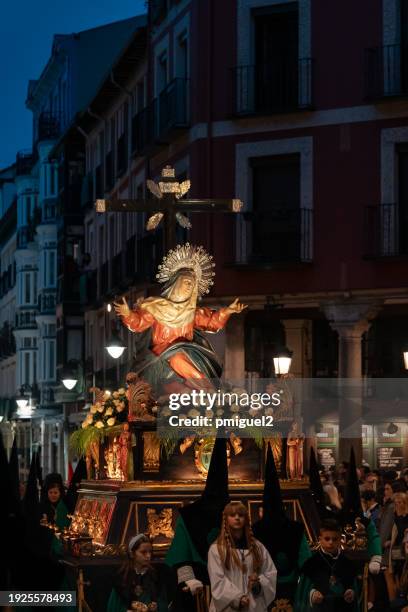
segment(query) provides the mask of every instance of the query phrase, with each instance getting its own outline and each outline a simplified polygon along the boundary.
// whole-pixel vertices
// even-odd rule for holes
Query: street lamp
[[[126,347],[116,331],[113,331],[110,339],[105,347],[109,354],[112,358],[116,359],[120,358],[126,348]]]
[[[61,380],[65,388],[70,391],[74,389],[78,381],[77,368],[74,371],[73,363],[72,361],[68,363],[68,367],[64,369]]]
[[[17,407],[17,415],[21,418],[30,418],[35,410],[35,406],[31,401],[39,399],[39,391],[35,382],[32,386],[28,384],[23,384],[20,389],[19,393],[16,398]]]
[[[286,347],[281,347],[275,351],[273,358],[275,373],[277,375],[283,376],[288,374],[290,369],[292,358],[293,352]]]

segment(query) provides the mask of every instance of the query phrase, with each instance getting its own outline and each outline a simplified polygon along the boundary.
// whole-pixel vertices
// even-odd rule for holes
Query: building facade
[[[156,266],[163,253],[161,231],[146,233],[144,214],[98,215],[93,208],[96,198],[143,198],[146,178],[157,179],[165,164],[174,165],[178,179],[191,179],[190,197],[237,197],[245,203],[242,215],[192,214],[189,241],[205,246],[215,257],[218,276],[207,305],[226,305],[238,294],[250,307],[241,317],[234,317],[216,340],[226,379],[255,381],[274,375],[272,355],[282,343],[293,351],[292,372],[296,378],[358,379],[372,395],[376,378],[405,380],[402,352],[408,342],[408,288],[407,281],[408,227],[407,168],[408,153],[407,72],[403,51],[407,35],[407,3],[397,0],[362,0],[357,6],[334,0],[328,8],[323,0],[234,0],[199,2],[195,0],[156,0],[149,3],[147,16],[70,36],[55,36],[52,55],[39,81],[30,84],[27,104],[34,112],[34,154],[17,156],[16,171],[16,385],[38,383],[44,406],[58,406],[58,423],[79,418],[87,386],[119,386],[132,365],[135,336],[121,329],[128,350],[114,363],[103,348],[117,323],[109,303],[125,295],[131,303],[153,291]],[[368,411],[365,391],[351,407],[302,418],[308,438],[315,437],[322,461],[347,460],[353,437],[361,441],[355,447],[371,465],[390,467],[407,461],[408,420],[393,402],[390,410],[379,404]],[[82,379],[82,390],[67,394],[60,386],[61,373],[70,362]],[[53,439],[65,438],[59,428]]]
[[[407,234],[407,210],[405,161],[408,132],[406,71],[402,53],[405,39],[405,4],[392,0],[364,2],[352,7],[339,1],[327,7],[323,1],[230,0],[226,2],[164,1],[150,3],[145,76],[140,66],[125,73],[115,97],[102,89],[99,93],[100,119],[89,125],[87,165],[96,180],[104,173],[104,183],[98,193],[110,198],[141,196],[146,178],[157,178],[164,164],[174,165],[178,176],[192,179],[191,197],[241,197],[245,213],[237,216],[191,215],[193,227],[189,239],[210,249],[217,262],[216,284],[208,304],[226,304],[238,294],[250,307],[245,316],[233,318],[217,342],[224,359],[224,373],[228,379],[261,378],[272,375],[272,354],[283,341],[293,352],[292,373],[297,377],[372,379],[405,377],[402,351],[408,339]],[[98,215],[90,211],[86,218],[85,241],[100,302],[86,313],[86,351],[106,374],[110,368],[98,347],[98,340],[108,334],[111,316],[101,304],[125,293],[131,302],[152,288],[151,262],[160,254],[157,238],[144,234],[142,216]],[[406,461],[407,420],[400,414],[378,409],[367,415],[363,398],[339,414],[321,413],[317,424],[320,456],[347,459],[352,437],[364,434],[363,453],[368,463],[386,466],[383,449],[394,442],[383,432],[396,423],[395,465]],[[132,337],[124,331],[129,349],[122,365],[131,363]],[[108,161],[114,155],[117,159],[113,182]],[[303,421],[308,434],[316,434],[315,423]],[[117,171],[118,159],[125,168]]]

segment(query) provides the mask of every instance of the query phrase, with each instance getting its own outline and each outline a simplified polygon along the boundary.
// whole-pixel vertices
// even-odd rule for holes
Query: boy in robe
[[[334,519],[325,519],[321,524],[319,535],[319,547],[316,551],[305,563],[302,569],[302,593],[296,605],[295,609],[301,612],[314,610],[324,612],[354,612],[358,611],[357,590],[355,583],[356,568],[345,555],[341,548],[342,529]]]

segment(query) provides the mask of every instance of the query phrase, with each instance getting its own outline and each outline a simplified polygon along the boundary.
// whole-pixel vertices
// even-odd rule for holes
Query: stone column
[[[310,377],[311,371],[311,342],[312,334],[311,327],[312,321],[305,319],[288,319],[282,320],[285,330],[286,347],[293,352],[291,367],[290,373],[299,378],[306,378]]]
[[[333,329],[337,331],[339,336],[338,371],[338,378],[347,378],[362,382],[362,336],[369,328],[380,307],[379,303],[353,303],[327,303],[321,306]],[[349,461],[352,446],[355,452],[357,465],[361,464],[362,456],[362,434],[363,396],[354,396],[352,400],[341,401],[339,408],[339,461]]]

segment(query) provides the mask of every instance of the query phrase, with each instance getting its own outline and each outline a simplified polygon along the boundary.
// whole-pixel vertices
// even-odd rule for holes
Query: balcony
[[[313,210],[301,208],[277,208],[264,212],[250,212],[237,215],[232,221],[235,225],[234,231],[235,237],[234,245],[235,259],[234,264],[259,267],[269,267],[277,264],[308,263],[312,262],[313,228]]]
[[[177,131],[189,128],[189,79],[177,78],[168,84],[164,90],[144,109],[135,116],[132,121],[132,154],[141,155],[147,150],[167,144]]]
[[[26,248],[28,244],[34,240],[35,230],[32,226],[26,226],[18,229],[17,234],[17,249],[21,249]]]
[[[392,204],[383,204],[376,206],[370,206],[366,208],[365,213],[364,235],[365,243],[365,257],[370,258],[404,257],[408,256],[408,203],[404,205],[396,203]]]
[[[32,169],[38,158],[37,153],[30,150],[23,150],[18,152],[16,158],[16,176],[29,175]]]
[[[408,95],[408,45],[394,44],[374,48],[366,49],[365,54],[365,98],[369,100],[379,100],[384,98],[393,97],[404,96]]]
[[[38,141],[49,140],[55,140],[59,137],[61,132],[60,125],[60,121],[55,114],[48,112],[42,112],[39,117],[38,124]]]
[[[20,312],[16,314],[15,323],[15,327],[17,330],[26,329],[33,329],[37,327],[35,317],[36,319],[36,311],[23,311],[25,312]]]
[[[52,289],[52,292],[48,291],[43,292],[39,295],[38,302],[38,308],[41,315],[55,314],[56,310],[56,291]]]
[[[313,108],[313,61],[310,57],[295,61],[289,56],[281,56],[271,64],[259,65],[238,66],[233,71],[233,87],[234,97],[233,116],[262,115],[291,112]]]

